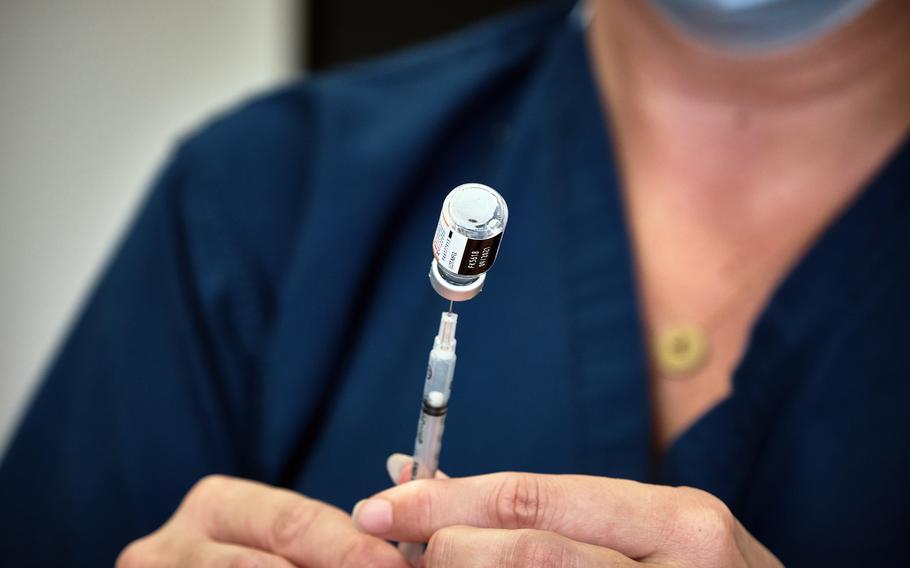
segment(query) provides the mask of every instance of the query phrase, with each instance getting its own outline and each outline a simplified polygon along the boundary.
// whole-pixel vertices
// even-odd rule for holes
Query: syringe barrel
[[[457,314],[444,311],[441,315],[439,330],[429,355],[428,365],[417,435],[415,440],[414,461],[412,476],[414,479],[432,477],[437,469],[439,453],[456,361],[455,344],[455,333],[457,322]]]
[[[412,479],[424,479],[433,477],[437,469],[451,384],[456,360],[454,352],[445,353],[440,357],[440,350],[434,348],[431,352],[414,451],[414,459],[412,467]]]
[[[420,419],[420,425],[415,443],[411,479],[428,479],[434,477],[438,467],[441,444],[445,421],[445,414],[432,415],[423,410]]]
[[[429,356],[428,367],[412,462],[411,479],[429,479],[435,476],[438,466],[441,443],[456,360],[455,348],[456,344],[455,333],[457,322],[457,314],[450,312],[442,312],[439,329]],[[398,548],[413,567],[418,567],[424,548],[424,544],[401,542]]]

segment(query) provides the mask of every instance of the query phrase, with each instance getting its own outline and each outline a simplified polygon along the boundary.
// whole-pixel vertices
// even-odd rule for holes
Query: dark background
[[[302,52],[308,54],[308,61],[301,55],[301,67],[310,70],[321,70],[395,50],[447,33],[471,23],[520,6],[539,3],[533,0],[315,0],[309,3],[307,45]]]

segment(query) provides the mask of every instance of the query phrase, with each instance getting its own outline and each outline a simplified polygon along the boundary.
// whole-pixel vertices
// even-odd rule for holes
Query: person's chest
[[[893,410],[907,388],[881,375],[864,391],[846,395],[863,366],[840,364],[836,322],[816,319],[819,313],[835,313],[839,296],[813,292],[845,250],[838,235],[800,273],[809,274],[775,301],[774,315],[758,326],[729,396],[686,430],[656,464],[651,458],[651,415],[640,309],[637,301],[630,246],[602,125],[584,111],[598,104],[582,61],[558,59],[536,96],[508,127],[511,133],[503,146],[460,154],[443,147],[430,155],[448,157],[427,167],[414,167],[383,184],[367,167],[335,170],[331,183],[321,182],[311,202],[322,211],[349,211],[344,237],[326,243],[326,224],[308,227],[289,269],[258,388],[260,458],[266,478],[343,507],[389,484],[383,465],[388,453],[410,450],[413,444],[427,357],[441,310],[448,308],[427,283],[432,235],[442,198],[451,187],[468,180],[490,183],[510,202],[510,221],[484,293],[458,308],[458,360],[439,465],[452,476],[503,470],[594,474],[701,487],[728,501],[749,529],[792,547],[798,541],[773,519],[788,514],[792,525],[818,521],[822,507],[847,486],[871,480],[852,460],[856,450],[872,448],[864,441],[887,438],[891,419],[876,421],[874,409],[887,402]],[[825,427],[847,428],[858,425],[841,452],[813,453]],[[824,412],[810,431],[797,418],[818,416],[819,407],[834,409],[846,399],[865,413],[863,421]],[[900,330],[891,323],[880,328],[873,320],[855,327],[866,349],[881,343],[876,335]],[[338,188],[370,187],[367,202],[352,204]],[[875,478],[884,491],[896,491],[891,462]],[[832,468],[845,474],[822,492],[817,487]],[[825,388],[828,374],[844,389]],[[898,447],[895,459],[906,460],[910,451]],[[876,526],[871,508],[859,515]],[[867,241],[850,258],[874,248]],[[887,211],[890,205],[878,203],[871,210]],[[873,226],[867,213],[858,226]],[[812,496],[794,504],[793,495]]]

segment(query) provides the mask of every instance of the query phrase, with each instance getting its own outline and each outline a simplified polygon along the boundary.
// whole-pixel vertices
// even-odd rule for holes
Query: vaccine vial
[[[485,274],[494,263],[508,218],[508,208],[502,196],[492,188],[478,183],[469,183],[458,186],[450,192],[444,201],[433,242],[433,259],[429,274],[432,287],[443,297],[452,301],[465,301],[479,294],[485,280]]]

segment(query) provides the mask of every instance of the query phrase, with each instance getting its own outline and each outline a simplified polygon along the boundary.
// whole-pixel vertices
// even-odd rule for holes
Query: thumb
[[[393,453],[387,459],[386,466],[388,474],[392,482],[397,485],[411,480],[413,459],[411,456],[400,453]],[[447,479],[450,477],[441,471],[437,471],[435,477],[441,479]]]

